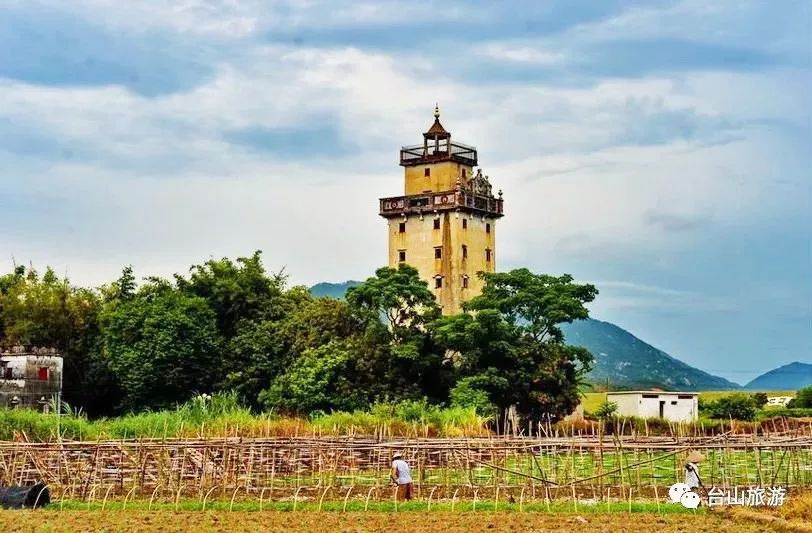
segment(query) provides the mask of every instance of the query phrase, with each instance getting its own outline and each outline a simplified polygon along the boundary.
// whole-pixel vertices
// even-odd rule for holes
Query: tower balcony
[[[454,141],[446,140],[433,144],[427,144],[408,146],[402,147],[400,151],[400,166],[410,166],[441,162],[446,161],[452,161],[473,167],[477,165],[477,152],[476,148]]]
[[[476,213],[496,218],[503,217],[503,199],[490,196],[478,195],[466,190],[453,190],[440,192],[385,198],[380,199],[380,216],[387,218],[411,214],[427,214],[436,211],[448,211],[459,210],[465,212]]]

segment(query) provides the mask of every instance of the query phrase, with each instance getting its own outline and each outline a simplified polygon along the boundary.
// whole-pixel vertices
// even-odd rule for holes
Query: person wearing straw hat
[[[685,484],[693,491],[697,492],[698,489],[704,487],[699,474],[699,463],[705,458],[700,452],[693,450],[688,455],[686,459],[685,470]]]
[[[411,471],[409,465],[403,458],[403,453],[399,451],[395,451],[392,456],[392,468],[390,476],[392,480],[398,487],[397,494],[398,500],[412,500],[412,484]]]

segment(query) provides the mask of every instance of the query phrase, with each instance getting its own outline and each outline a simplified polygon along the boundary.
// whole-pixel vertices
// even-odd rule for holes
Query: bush
[[[477,387],[474,382],[475,378],[467,377],[458,381],[456,385],[450,392],[451,406],[454,407],[473,408],[479,415],[491,418],[495,418],[497,413],[497,408],[490,400],[487,392]]]
[[[597,418],[605,420],[609,419],[614,417],[617,411],[618,407],[616,403],[608,401],[604,401],[596,410],[594,414]]]
[[[793,408],[812,408],[812,386],[810,386],[799,389],[795,397],[791,402]]]
[[[768,395],[764,392],[757,392],[752,396],[758,408],[763,408],[768,402]]]
[[[735,394],[723,397],[713,401],[703,403],[702,407],[709,418],[716,419],[730,419],[746,421],[751,421],[755,420],[758,409],[757,402],[753,397],[742,394]]]

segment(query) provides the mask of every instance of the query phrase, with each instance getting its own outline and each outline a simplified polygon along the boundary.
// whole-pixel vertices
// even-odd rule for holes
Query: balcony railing
[[[503,217],[503,199],[490,196],[476,195],[469,191],[451,191],[413,195],[384,198],[380,199],[380,216],[395,216],[400,214],[419,213],[427,213],[435,211],[460,209],[479,212],[495,217]]]
[[[451,141],[450,146],[445,143],[440,144],[438,148],[431,143],[426,147],[423,145],[406,146],[401,148],[400,155],[400,164],[404,166],[414,165],[447,160],[453,160],[471,166],[477,166],[477,153],[476,148],[455,141]]]

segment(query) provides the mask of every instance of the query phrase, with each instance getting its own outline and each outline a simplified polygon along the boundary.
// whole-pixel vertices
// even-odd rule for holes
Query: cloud
[[[807,259],[798,253],[812,240],[808,176],[812,122],[807,92],[812,79],[808,50],[809,19],[791,8],[753,1],[730,6],[700,2],[574,2],[397,4],[388,2],[198,1],[171,3],[149,0],[126,6],[112,0],[80,0],[70,3],[6,1],[0,26],[0,44],[16,53],[0,57],[0,248],[5,255],[69,270],[75,282],[92,284],[110,280],[129,262],[143,275],[179,272],[209,256],[237,256],[263,248],[269,269],[286,267],[296,283],[364,278],[385,260],[385,221],[377,217],[377,198],[402,191],[402,170],[397,166],[399,146],[421,141],[436,101],[454,138],[477,146],[484,172],[505,192],[506,217],[498,222],[500,270],[520,265],[550,273],[571,272],[580,280],[605,280],[595,311],[689,362],[724,351],[717,336],[736,345],[737,357],[756,363],[771,349],[759,340],[774,335],[787,339],[779,357],[802,353],[811,340],[789,317],[809,315],[809,298],[786,296],[812,294]],[[759,339],[738,340],[739,331],[758,331]]]
[[[0,76],[35,84],[67,87],[78,86],[121,85],[143,95],[152,96],[185,90],[200,83],[212,74],[211,59],[217,56],[216,50],[203,47],[198,43],[192,46],[165,33],[149,29],[142,30],[138,35],[128,35],[112,31],[91,22],[61,7],[51,9],[29,4],[0,8],[0,47],[5,51],[0,56]]]
[[[644,215],[644,220],[646,224],[663,230],[667,232],[679,232],[690,231],[698,229],[707,223],[707,218],[703,216],[652,211],[647,211]]]

